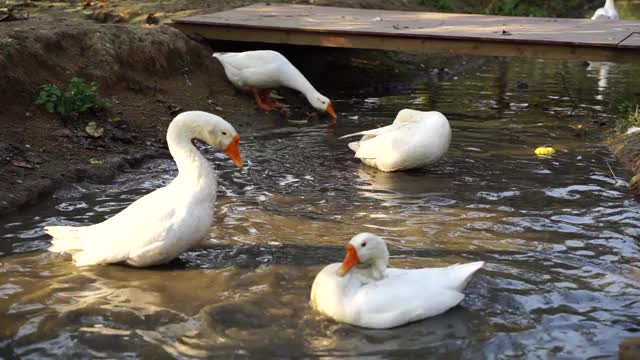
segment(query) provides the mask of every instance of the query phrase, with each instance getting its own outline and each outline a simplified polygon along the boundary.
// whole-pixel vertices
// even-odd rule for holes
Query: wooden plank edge
[[[219,22],[204,21],[181,19],[174,19],[173,24],[185,24],[205,26],[225,28],[244,28],[251,29],[256,31],[271,30],[303,32],[339,35],[365,35],[385,37],[404,38],[433,39],[460,40],[487,41],[498,42],[532,44],[582,46],[610,48],[616,48],[620,42],[604,43],[548,40],[522,39],[512,37],[514,34],[506,35],[502,38],[491,38],[475,36],[445,35],[427,34],[395,33],[357,30],[358,31],[292,27],[282,26],[262,26],[247,24],[234,24]],[[634,32],[623,38],[625,39]]]
[[[640,52],[635,48],[604,47],[530,43],[519,43],[485,40],[481,41],[460,39],[403,37],[388,36],[384,37],[368,35],[289,31],[284,30],[264,29],[257,31],[253,28],[237,26],[214,27],[200,24],[174,23],[170,25],[190,35],[211,40],[218,40],[282,44],[345,48],[375,49],[401,51],[460,55],[520,57],[591,61],[632,62],[640,62]]]

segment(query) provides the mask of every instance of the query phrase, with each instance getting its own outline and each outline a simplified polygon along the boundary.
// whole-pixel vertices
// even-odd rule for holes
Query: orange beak
[[[353,266],[357,265],[360,261],[357,253],[355,248],[350,244],[347,247],[346,255],[340,268],[337,274],[342,277],[348,272],[350,271]]]
[[[240,153],[238,143],[240,139],[239,135],[235,135],[232,140],[229,144],[224,150],[224,151],[230,158],[233,162],[236,167],[240,169],[242,168],[243,164]]]
[[[334,123],[337,118],[337,115],[335,111],[332,103],[330,101],[328,105],[327,104],[326,112],[330,114],[333,118],[333,121]]]

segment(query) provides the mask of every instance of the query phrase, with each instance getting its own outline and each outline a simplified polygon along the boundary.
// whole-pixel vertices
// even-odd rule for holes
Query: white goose
[[[448,120],[442,113],[434,111],[426,112],[408,109],[403,109],[397,115],[393,123],[387,126],[376,129],[359,132],[343,136],[341,138],[364,135],[359,141],[349,143],[348,146],[355,152],[355,156],[368,165],[387,172],[405,170],[421,167],[436,162],[447,152],[451,139],[451,131]]]
[[[150,266],[169,262],[183,252],[197,245],[209,232],[213,217],[217,186],[217,175],[208,162],[192,143],[192,139],[198,139],[227,154],[238,168],[243,167],[238,146],[239,136],[230,124],[218,116],[199,111],[188,111],[180,114],[173,119],[167,131],[167,144],[180,172],[168,186],[156,190],[138,199],[121,212],[101,223],[83,227],[61,226],[48,226],[44,230],[53,237],[50,252],[72,252],[77,266],[123,262],[138,267]]]
[[[440,268],[407,269],[396,269],[388,268],[389,254],[384,240],[372,233],[360,233],[352,238],[347,247],[346,256],[342,264],[336,263],[326,266],[316,277],[312,286],[310,304],[316,310],[338,321],[369,328],[389,328],[441,314],[460,303],[464,297],[462,291],[474,273],[483,266],[485,262],[476,262]]]
[[[301,91],[314,108],[320,111],[329,113],[335,121],[337,116],[330,100],[318,92],[296,67],[289,62],[283,55],[275,51],[267,50],[257,50],[238,53],[218,52],[213,54],[221,63],[230,82],[239,89],[252,91],[257,105],[261,108],[267,110],[272,110],[279,107],[270,99],[267,88],[286,87]]]
[[[609,20],[619,20],[619,16],[617,11],[615,7],[614,0],[606,0],[604,7],[597,9],[591,19],[594,20],[598,20],[602,19]]]

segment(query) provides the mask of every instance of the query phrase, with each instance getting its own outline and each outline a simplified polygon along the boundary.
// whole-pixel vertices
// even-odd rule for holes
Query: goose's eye
[[[221,134],[224,136],[227,136],[227,132],[223,131],[222,132]]]
[[[361,245],[361,247],[366,247],[367,243],[365,242],[364,241]]]

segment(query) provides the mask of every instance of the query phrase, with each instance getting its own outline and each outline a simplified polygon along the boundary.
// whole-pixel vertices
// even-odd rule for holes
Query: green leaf
[[[103,109],[109,105],[97,94],[97,86],[94,82],[86,83],[82,79],[73,77],[64,93],[56,85],[50,84],[42,86],[36,100],[36,104],[43,105],[47,111],[58,114],[62,119],[69,119],[77,117],[79,114],[92,109]]]

